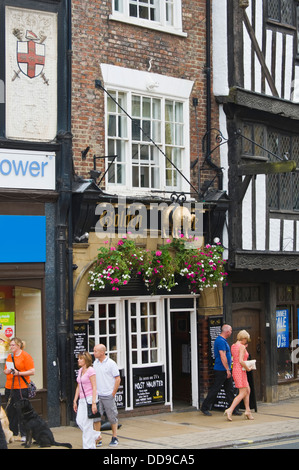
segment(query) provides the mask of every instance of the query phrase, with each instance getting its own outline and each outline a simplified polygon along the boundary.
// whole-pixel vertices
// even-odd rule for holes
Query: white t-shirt
[[[115,377],[118,377],[120,375],[118,367],[116,362],[107,357],[101,362],[97,359],[94,361],[93,366],[95,370],[96,374],[97,391],[100,396],[108,396],[112,394],[114,388],[115,382]]]

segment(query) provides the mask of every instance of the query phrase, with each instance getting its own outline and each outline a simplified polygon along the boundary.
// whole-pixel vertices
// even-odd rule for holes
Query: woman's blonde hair
[[[15,337],[10,339],[10,344],[13,341],[19,346],[22,351],[25,347],[25,342],[20,339],[21,338]]]
[[[237,340],[240,341],[244,339],[247,339],[248,343],[250,341],[250,337],[249,333],[245,330],[241,330],[238,334],[237,336]]]
[[[78,354],[78,359],[83,359],[85,360],[85,364],[87,368],[91,366],[93,361],[92,358],[92,357],[89,352],[85,351]]]

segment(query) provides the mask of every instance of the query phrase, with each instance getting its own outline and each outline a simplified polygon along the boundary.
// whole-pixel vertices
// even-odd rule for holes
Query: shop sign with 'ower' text
[[[8,149],[0,149],[0,188],[36,189],[51,190],[55,190],[55,153],[49,152],[32,151]]]

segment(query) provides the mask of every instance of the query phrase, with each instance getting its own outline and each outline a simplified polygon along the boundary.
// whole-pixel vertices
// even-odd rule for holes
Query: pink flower
[[[161,256],[162,254],[162,252],[160,251],[156,251],[156,256]]]

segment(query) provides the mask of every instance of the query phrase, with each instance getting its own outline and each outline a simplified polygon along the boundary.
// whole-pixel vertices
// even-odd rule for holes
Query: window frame
[[[280,3],[284,0],[276,0],[277,4],[277,9],[279,12],[279,18],[271,18],[269,15],[269,1],[271,0],[267,0],[267,19],[268,21],[277,23],[286,27],[294,28],[296,25],[296,14],[294,6],[295,6],[294,1],[295,0],[289,0],[292,5],[292,20],[290,24],[282,19],[282,3]]]
[[[247,134],[252,141],[256,142],[264,148],[262,149],[246,140],[243,140],[242,145],[242,154],[255,156],[255,149],[258,149],[260,155],[268,157],[270,161],[279,161],[266,150],[270,150],[269,136],[273,134],[277,134],[277,144],[280,150],[283,148],[283,140],[289,139],[289,149],[291,153],[287,154],[290,160],[296,160],[299,167],[299,155],[295,159],[295,153],[292,153],[298,135],[293,132],[288,132],[276,129],[270,125],[268,126],[263,123],[244,121],[242,125],[242,134]],[[279,211],[283,213],[290,212],[297,214],[299,210],[299,205],[297,209],[295,198],[296,192],[291,191],[288,196],[292,196],[292,201],[290,201],[292,208],[284,206],[282,196],[285,186],[285,178],[289,178],[291,181],[292,187],[299,185],[299,174],[291,172],[293,173],[286,174],[268,175],[267,180],[267,206],[268,210],[276,212]],[[275,178],[278,180],[277,183],[278,190],[277,194],[271,196],[270,191],[271,180]],[[255,136],[255,131],[259,126],[263,131],[263,143],[256,140],[258,140]],[[273,202],[270,206],[270,201],[276,199],[277,203],[276,207]],[[251,147],[250,151],[243,150],[247,145],[247,148]],[[250,132],[245,131],[246,125],[250,131]],[[284,156],[279,154],[278,154],[278,156]]]
[[[181,0],[155,0],[159,2],[159,21],[154,21],[154,20],[131,16],[129,11],[132,0],[111,0],[112,4],[112,13],[109,17],[110,20],[120,21],[141,27],[162,31],[168,33],[186,37],[188,35],[182,31],[182,4]],[[168,24],[166,17],[167,15],[167,6],[170,2],[173,3],[173,24]],[[137,2],[142,4],[142,0],[135,0]],[[118,4],[118,8],[117,10],[116,4]],[[146,4],[147,0],[143,2]]]
[[[163,364],[162,350],[163,342],[163,330],[162,317],[159,313],[160,301],[159,299],[154,300],[146,298],[136,298],[129,301],[128,309],[129,315],[129,325],[128,329],[129,343],[129,352],[130,356],[129,361],[132,368],[147,367],[151,367]],[[157,341],[155,347],[151,347],[151,344],[142,345],[142,337],[146,335],[150,335],[151,332],[155,333]],[[143,331],[142,324],[142,319],[147,319],[150,321],[151,317],[156,319],[156,328],[152,330],[148,327],[147,331]],[[155,315],[150,315],[150,312],[146,315],[142,315],[142,304],[147,304],[148,310],[151,303],[155,304]],[[157,357],[155,361],[151,361],[151,352],[153,352],[156,351]],[[132,326],[132,321],[136,318],[136,331],[133,331]],[[143,363],[143,353],[148,353],[148,360]],[[132,316],[132,305],[136,304],[136,314]],[[136,336],[136,343],[134,348],[133,340],[133,336]],[[136,357],[136,362],[133,358],[134,353]]]
[[[87,303],[87,309],[90,311],[91,315],[88,321],[88,330],[87,347],[89,352],[93,355],[93,347],[91,343],[91,339],[94,339],[94,345],[101,343],[105,344],[107,349],[107,355],[115,361],[120,369],[123,369],[126,361],[124,344],[123,331],[124,331],[123,316],[119,313],[123,310],[119,301],[110,299],[108,300],[100,298],[96,298],[92,299],[89,299]],[[108,320],[115,319],[116,330],[114,334],[110,334],[109,330],[107,327]],[[113,337],[116,341],[116,349],[111,351],[109,347],[110,343],[109,339]],[[106,323],[106,333],[101,334],[99,326],[101,320]],[[114,317],[109,317],[109,309],[111,305],[115,305],[115,313]],[[99,309],[100,311],[100,306],[104,306],[105,310],[105,317],[100,318]],[[90,322],[94,322],[94,334],[90,334]],[[93,313],[93,319],[92,316],[92,311]]]
[[[108,128],[109,101],[111,93],[121,93],[126,98],[122,101],[126,104],[127,131],[126,136],[121,140],[124,144],[125,162],[124,166],[126,174],[123,178],[123,184],[109,181],[110,174],[106,173],[105,187],[107,191],[116,190],[122,195],[133,194],[143,196],[166,192],[180,191],[186,193],[190,192],[190,184],[178,173],[180,186],[166,186],[166,162],[165,151],[167,145],[165,135],[165,108],[166,102],[180,103],[182,107],[183,146],[175,146],[181,149],[182,156],[180,169],[187,179],[190,180],[190,124],[189,99],[193,84],[192,81],[124,68],[101,63],[102,72],[107,92],[105,96],[105,135],[106,155],[110,154]],[[154,167],[160,169],[159,184],[156,188],[148,187],[139,187],[133,186],[132,175],[133,162],[132,155],[132,137],[131,133],[132,125],[132,96],[139,96],[153,100],[159,100],[161,104],[161,142],[151,143],[157,153],[157,161]],[[107,170],[112,158],[105,160]],[[157,150],[156,145],[162,150]],[[117,164],[117,159],[113,162]]]

